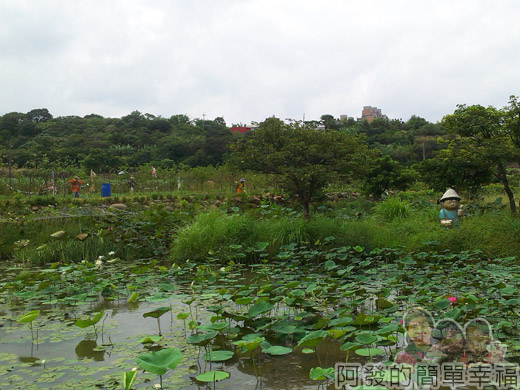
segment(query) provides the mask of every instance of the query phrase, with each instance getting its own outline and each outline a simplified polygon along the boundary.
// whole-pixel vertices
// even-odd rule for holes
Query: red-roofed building
[[[251,131],[252,128],[251,127],[235,126],[236,127],[231,127],[231,133],[236,133],[234,132],[242,133],[246,133],[250,131]]]

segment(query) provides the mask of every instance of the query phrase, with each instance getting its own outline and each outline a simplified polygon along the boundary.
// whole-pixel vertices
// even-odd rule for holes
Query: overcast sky
[[[363,105],[376,106],[391,118],[407,119],[414,114],[433,122],[454,111],[458,103],[503,107],[511,94],[520,95],[520,0],[322,0],[318,1],[294,0],[0,0],[0,115],[13,111],[25,113],[35,108],[46,108],[55,116],[98,114],[107,117],[121,117],[135,110],[167,118],[176,114],[187,114],[191,119],[224,117],[228,125],[262,120],[273,115],[282,119],[318,119],[322,114],[360,116]]]

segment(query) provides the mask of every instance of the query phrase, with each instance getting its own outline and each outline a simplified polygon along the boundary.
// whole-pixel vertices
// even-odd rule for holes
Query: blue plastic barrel
[[[101,197],[110,197],[111,195],[111,185],[108,183],[103,183],[101,187]]]

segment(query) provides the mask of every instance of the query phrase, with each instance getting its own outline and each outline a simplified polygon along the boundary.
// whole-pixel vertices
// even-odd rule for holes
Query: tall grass
[[[171,248],[171,256],[173,260],[178,261],[187,259],[200,260],[205,259],[209,252],[218,252],[222,254],[232,253],[231,245],[240,244],[244,249],[255,247],[257,242],[268,242],[270,255],[278,254],[280,246],[292,243],[314,245],[319,243],[328,242],[332,244],[353,246],[360,245],[370,248],[375,248],[378,243],[376,231],[379,225],[376,221],[351,221],[318,215],[307,221],[297,217],[285,217],[273,219],[255,219],[248,215],[238,215],[228,216],[216,210],[210,213],[198,215],[193,223],[178,231],[178,235]]]
[[[172,257],[177,260],[184,258],[189,259],[202,259],[206,257],[210,251],[217,251],[222,248],[231,245],[251,241],[254,234],[254,220],[250,217],[243,215],[226,215],[217,210],[207,213],[197,215],[192,223],[179,231],[176,239],[172,245]]]
[[[257,242],[269,242],[269,251],[272,256],[278,253],[281,245],[292,243],[305,243],[310,246],[319,246],[326,242],[333,246],[361,246],[368,250],[376,248],[402,248],[406,251],[435,251],[448,250],[454,252],[466,250],[480,249],[491,256],[499,257],[516,255],[520,257],[520,219],[511,216],[506,212],[499,211],[465,218],[459,228],[446,228],[440,225],[438,217],[438,210],[435,206],[420,210],[392,205],[390,211],[380,209],[372,216],[361,220],[343,219],[317,215],[306,221],[299,218],[285,217],[258,220],[246,215],[228,216],[218,211],[197,216],[194,223],[180,230],[171,250],[171,257],[175,262],[187,259],[200,260],[205,259],[210,251],[226,254],[233,252],[228,246],[239,244],[244,248],[254,247]]]
[[[75,237],[80,231],[81,221],[77,218],[51,218],[39,220],[35,219],[27,221],[22,224],[23,219],[19,218],[18,220],[10,222],[0,223],[0,257],[8,257],[12,255],[18,241],[28,239],[31,244],[39,244],[47,243],[53,239],[49,235],[63,229],[68,237]],[[85,220],[83,217],[83,224]]]
[[[397,218],[402,219],[408,217],[410,213],[410,207],[409,203],[400,199],[396,197],[392,197],[387,199],[376,206],[376,214],[381,217],[385,221],[390,222]]]
[[[52,241],[37,248],[29,247],[16,250],[13,253],[13,258],[18,261],[41,265],[56,262],[68,263],[72,262],[76,263],[85,260],[93,262],[100,256],[106,256],[109,252],[113,251],[117,253],[117,251],[123,252],[124,250],[118,247],[115,243],[95,237],[91,237],[84,241],[72,240]]]

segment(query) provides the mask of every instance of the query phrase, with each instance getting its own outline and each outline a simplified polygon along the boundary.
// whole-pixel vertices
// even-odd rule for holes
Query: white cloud
[[[212,118],[223,115],[228,123],[260,121],[273,114],[281,118],[317,119],[323,114],[359,116],[363,105],[376,105],[391,117],[406,119],[415,114],[435,122],[454,110],[457,103],[504,106],[510,94],[518,94],[520,81],[516,74],[520,58],[515,49],[520,41],[520,28],[515,18],[520,8],[520,3],[513,0],[486,1],[470,0],[419,2],[411,0],[378,1],[344,0],[305,1],[287,0],[176,0],[76,0],[20,1],[0,0],[0,114],[12,111],[26,112],[34,108],[47,107],[54,116],[96,114],[119,117],[137,110],[167,117],[176,114]]]

